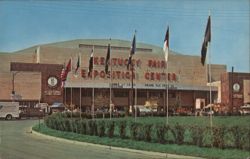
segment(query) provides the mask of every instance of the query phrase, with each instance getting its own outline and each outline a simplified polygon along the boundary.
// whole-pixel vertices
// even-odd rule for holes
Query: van
[[[10,120],[14,118],[18,118],[20,117],[19,114],[20,113],[19,108],[19,103],[17,102],[0,102],[0,118],[3,118],[7,120]]]

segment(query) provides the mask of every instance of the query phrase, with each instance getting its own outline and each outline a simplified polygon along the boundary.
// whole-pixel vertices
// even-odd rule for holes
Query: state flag
[[[133,40],[131,46],[130,52],[127,65],[127,69],[129,69],[129,67],[132,63],[132,56],[135,54],[136,50],[136,36],[134,33]]]
[[[209,15],[207,24],[206,28],[204,40],[202,45],[201,54],[201,62],[203,66],[204,66],[206,58],[208,43],[211,42],[211,19]]]
[[[76,74],[80,66],[80,57],[78,55],[78,59],[76,64],[75,73]]]
[[[107,53],[105,61],[105,73],[108,74],[108,65],[111,64],[110,59],[110,48],[111,50],[110,46],[111,48],[110,43],[108,46]]]
[[[94,46],[91,51],[91,55],[89,61],[89,67],[88,71],[88,75],[89,77],[93,69],[93,60],[94,50]]]

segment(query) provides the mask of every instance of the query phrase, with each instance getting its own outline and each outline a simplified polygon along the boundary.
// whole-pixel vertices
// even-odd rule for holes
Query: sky
[[[250,0],[152,0],[115,0],[55,1],[41,0],[36,1],[30,0],[31,1],[18,0],[14,1],[0,0],[0,52],[11,52],[41,44],[78,39],[118,39],[131,41],[135,30],[137,30],[136,38],[138,42],[156,45],[162,47],[167,27],[170,26],[170,49],[181,54],[194,55],[200,56],[201,49],[208,17],[210,11],[211,18],[212,36],[210,48],[211,58],[212,63],[217,64],[226,64],[229,72],[233,66],[236,72],[250,72]]]

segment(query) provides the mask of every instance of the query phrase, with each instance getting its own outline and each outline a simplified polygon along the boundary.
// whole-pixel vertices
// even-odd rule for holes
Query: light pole
[[[13,103],[15,100],[15,76],[19,73],[21,72],[18,71],[16,72],[12,72],[12,91],[11,94]]]

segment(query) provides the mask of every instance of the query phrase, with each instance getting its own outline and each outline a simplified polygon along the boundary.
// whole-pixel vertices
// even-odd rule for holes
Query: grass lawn
[[[250,152],[236,149],[224,149],[224,150],[216,148],[210,148],[187,145],[165,144],[161,144],[153,142],[136,141],[128,139],[121,139],[117,137],[112,138],[104,137],[93,136],[78,134],[70,132],[64,132],[51,129],[42,124],[39,131],[39,129],[37,125],[33,127],[33,129],[42,133],[49,135],[68,139],[99,144],[105,145],[109,145],[119,147],[123,147],[142,150],[153,151],[159,152],[176,154],[185,155],[196,156],[208,158],[220,158],[231,159],[229,158],[235,159],[239,158],[240,159],[250,157]],[[213,117],[213,125],[233,126],[237,125],[245,127],[250,127],[250,116],[239,117],[229,117],[223,116],[225,117]],[[209,117],[175,117],[169,117],[169,125],[173,124],[178,123],[182,125],[195,125],[210,126]],[[140,117],[142,118],[137,118],[137,122],[148,123],[156,123],[165,124],[167,118],[159,117]],[[128,117],[130,118],[126,118],[127,121],[134,121],[134,118]],[[113,119],[116,120],[124,120],[124,118]]]

